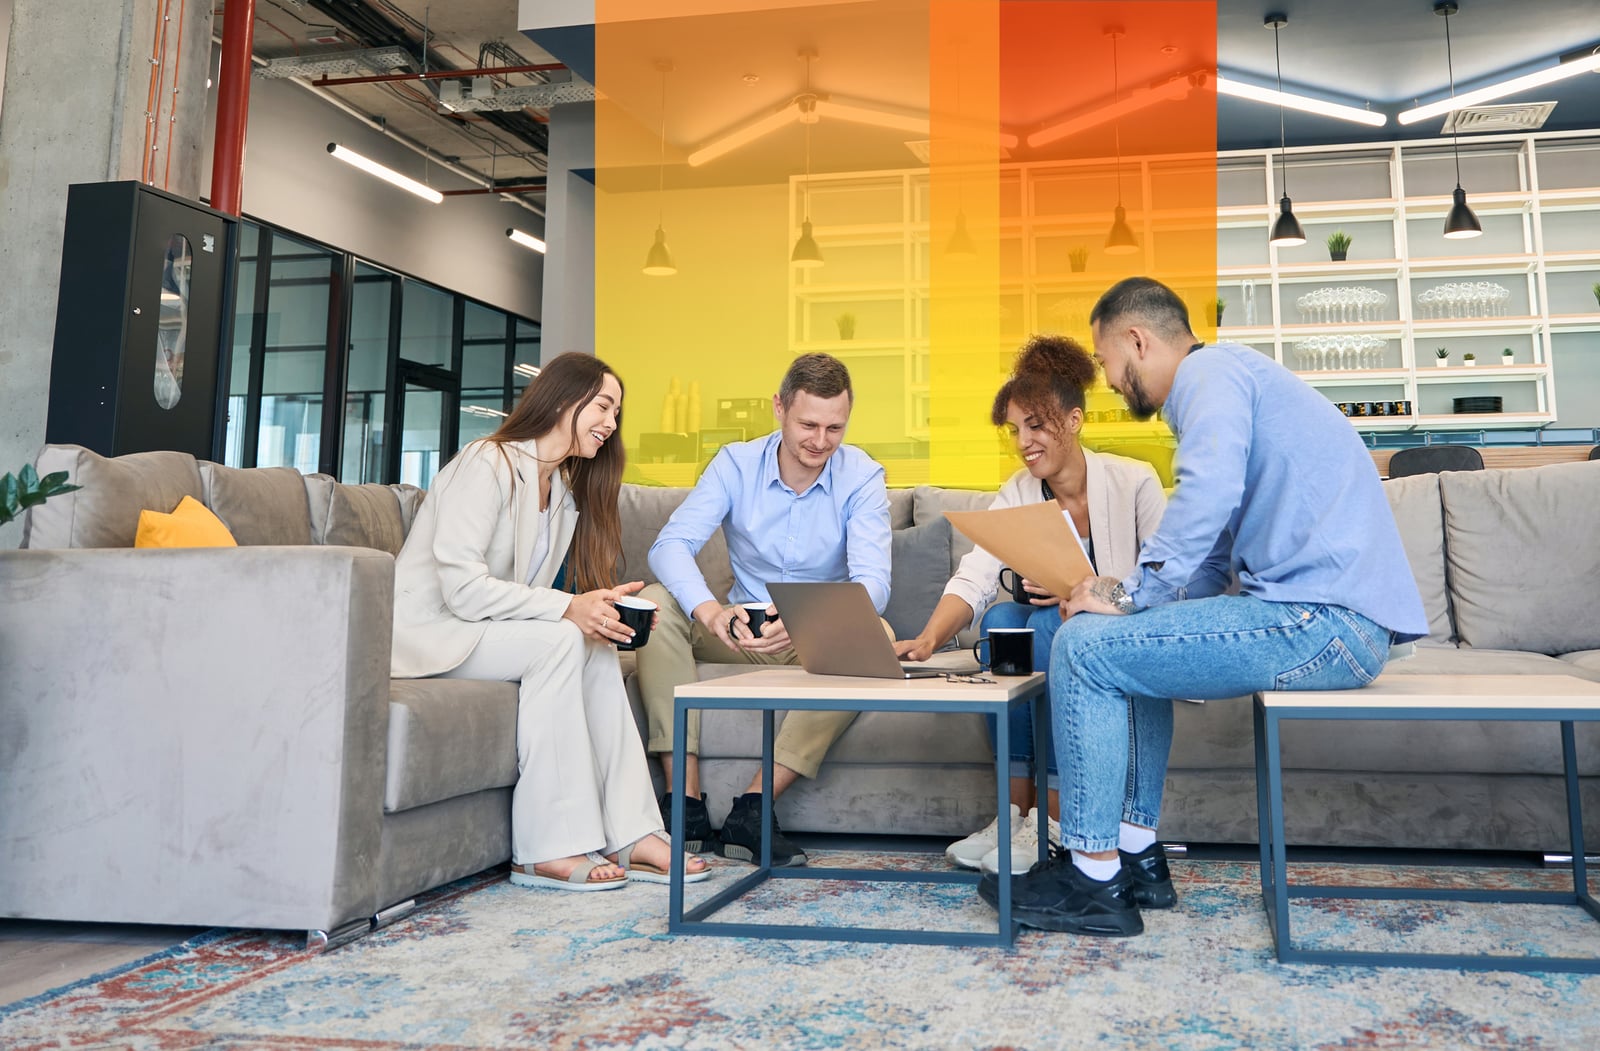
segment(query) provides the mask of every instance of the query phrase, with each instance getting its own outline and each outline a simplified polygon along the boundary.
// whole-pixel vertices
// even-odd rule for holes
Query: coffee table
[[[1568,971],[1600,973],[1600,958],[1309,950],[1293,946],[1288,907],[1290,897],[1377,900],[1459,900],[1493,903],[1542,903],[1575,905],[1600,920],[1600,904],[1588,893],[1574,723],[1600,721],[1600,684],[1566,675],[1436,675],[1384,674],[1364,688],[1349,691],[1259,692],[1254,697],[1254,714],[1262,892],[1277,958],[1282,962],[1526,971]],[[1339,720],[1546,721],[1560,724],[1572,857],[1573,889],[1569,891],[1496,891],[1469,889],[1396,889],[1287,883],[1279,724],[1286,720]]]
[[[741,709],[762,711],[762,854],[756,869],[685,913],[684,909],[684,857],[675,850],[669,874],[669,933],[781,939],[804,939],[925,944],[1010,946],[1013,942],[1010,850],[1000,850],[998,917],[996,933],[845,926],[806,926],[714,921],[708,918],[770,879],[839,880],[977,885],[981,873],[968,871],[934,872],[809,866],[773,869],[771,863],[774,714],[777,710],[917,712],[971,712],[996,715],[995,764],[999,843],[1010,843],[1008,710],[1017,704],[1031,704],[1035,740],[1049,739],[1048,703],[1031,703],[1045,692],[1044,673],[1014,678],[984,675],[991,683],[948,681],[944,678],[899,680],[813,675],[793,668],[771,668],[679,686],[675,692],[671,833],[674,842],[683,842],[686,719],[690,709]],[[1036,778],[1039,799],[1047,798],[1045,764],[1039,763]],[[1040,836],[1039,860],[1048,858],[1048,839]]]

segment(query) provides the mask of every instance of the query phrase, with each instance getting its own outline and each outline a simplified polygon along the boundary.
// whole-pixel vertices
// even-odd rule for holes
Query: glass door
[[[438,368],[402,361],[398,367],[398,391],[393,432],[400,437],[392,446],[392,458],[387,476],[405,484],[428,488],[438,471],[457,448],[457,407],[459,400],[459,381],[451,374]]]

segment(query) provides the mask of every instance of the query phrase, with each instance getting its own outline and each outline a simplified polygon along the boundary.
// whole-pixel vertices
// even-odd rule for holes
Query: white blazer
[[[1157,475],[1149,463],[1085,449],[1086,469],[1086,493],[1097,575],[1121,579],[1134,572],[1143,540],[1155,532],[1165,508],[1165,495]],[[961,561],[943,593],[959,597],[974,610],[974,624],[997,596],[1000,560],[980,547],[974,547]],[[998,509],[1042,501],[1042,484],[1024,468],[1015,473],[998,491],[990,509]]]
[[[391,670],[394,677],[425,677],[451,670],[465,661],[484,635],[486,622],[498,620],[560,620],[574,596],[550,588],[563,562],[580,514],[559,470],[552,479],[549,520],[551,535],[548,553],[529,584],[529,561],[540,530],[537,446],[533,440],[499,446],[482,440],[470,444],[438,473],[396,561],[395,600]]]

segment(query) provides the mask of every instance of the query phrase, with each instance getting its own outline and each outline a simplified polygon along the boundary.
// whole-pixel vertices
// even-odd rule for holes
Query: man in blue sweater
[[[1139,908],[1169,908],[1176,903],[1164,854],[1155,837],[1172,735],[1172,698],[1221,699],[1266,690],[1332,690],[1360,688],[1382,671],[1393,643],[1423,637],[1428,629],[1423,606],[1376,470],[1356,431],[1328,400],[1274,360],[1244,345],[1197,341],[1181,298],[1156,280],[1138,277],[1119,282],[1100,298],[1090,316],[1096,359],[1138,420],[1162,409],[1177,438],[1176,487],[1159,528],[1142,546],[1136,570],[1125,579],[1088,577],[1061,604],[1064,623],[1052,644],[1049,685],[1057,755],[1061,757],[1063,853],[1015,880],[1013,913],[1023,925],[1082,934],[1125,936],[1143,932]],[[989,876],[979,893],[993,904],[998,886]],[[1224,594],[1237,577],[1238,594]]]

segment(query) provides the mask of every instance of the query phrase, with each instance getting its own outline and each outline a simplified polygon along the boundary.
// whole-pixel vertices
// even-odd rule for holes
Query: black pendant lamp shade
[[[1482,231],[1481,223],[1467,204],[1465,192],[1461,186],[1457,185],[1453,193],[1453,205],[1447,217],[1443,236],[1452,239],[1464,239],[1480,235]]]
[[[946,245],[946,254],[951,256],[964,257],[977,257],[977,250],[968,230],[967,221],[964,211],[958,210],[955,228]]]
[[[1482,232],[1481,224],[1466,202],[1465,192],[1461,185],[1459,156],[1458,133],[1452,128],[1452,145],[1458,182],[1453,192],[1453,205],[1447,216],[1443,236],[1449,239],[1464,239],[1479,236]],[[1449,74],[1451,98],[1455,97],[1453,74],[1453,60],[1449,24],[1450,16],[1457,12],[1458,6],[1455,0],[1440,0],[1434,6],[1434,12],[1445,19],[1447,51],[1447,67]]]
[[[649,276],[672,276],[678,272],[667,245],[662,222],[664,215],[664,161],[666,94],[666,74],[672,70],[671,63],[661,62],[656,65],[661,75],[661,106],[658,169],[658,225],[642,273]]]
[[[655,233],[654,242],[648,251],[643,273],[650,276],[673,276],[677,271],[665,239],[664,231],[659,225]]]
[[[1273,30],[1278,92],[1280,96],[1280,181],[1283,186],[1283,195],[1280,200],[1280,214],[1272,227],[1269,244],[1275,247],[1296,247],[1306,243],[1305,234],[1292,209],[1292,202],[1287,191],[1286,160],[1286,136],[1282,101],[1281,51],[1279,45],[1279,30],[1287,24],[1287,15],[1280,13],[1271,13],[1264,18],[1264,26]]]
[[[1270,239],[1272,245],[1280,247],[1293,247],[1305,244],[1307,239],[1301,225],[1293,212],[1291,199],[1286,195],[1280,199],[1280,214],[1272,228]]]
[[[1125,207],[1119,203],[1114,210],[1114,220],[1104,244],[1104,251],[1109,255],[1120,255],[1131,254],[1139,251],[1139,245],[1131,228],[1126,219]]]
[[[793,248],[790,261],[794,265],[804,267],[813,267],[822,265],[824,261],[818,244],[813,235],[813,223],[807,218],[802,225],[802,231]]]

